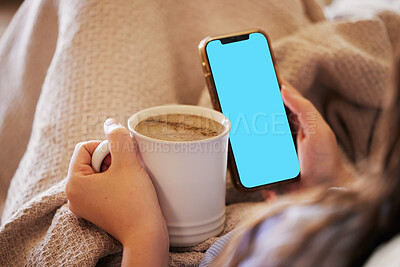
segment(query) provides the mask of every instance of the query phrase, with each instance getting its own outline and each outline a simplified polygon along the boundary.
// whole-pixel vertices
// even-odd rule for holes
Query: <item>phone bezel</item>
[[[198,47],[202,66],[208,89],[213,106],[215,110],[222,111],[215,84],[214,79],[212,75],[208,57],[206,50],[207,45],[212,41],[230,38],[249,34],[254,33],[259,33],[263,34],[266,39],[267,43],[274,67],[276,77],[278,82],[279,88],[281,91],[281,80],[278,72],[276,67],[275,60],[270,44],[270,40],[267,34],[263,31],[259,29],[252,29],[244,31],[216,36],[213,37],[209,36],[203,39],[200,43]],[[232,182],[235,187],[240,191],[249,192],[273,187],[279,184],[279,185],[296,182],[300,179],[300,173],[295,177],[285,180],[249,188],[243,185],[240,179],[237,167],[236,162],[232,149],[230,140],[229,139],[228,148],[228,165],[231,172]],[[289,126],[291,130],[293,141],[295,145],[296,153],[297,155],[297,147],[296,140],[290,121]],[[286,117],[291,112],[285,107]]]

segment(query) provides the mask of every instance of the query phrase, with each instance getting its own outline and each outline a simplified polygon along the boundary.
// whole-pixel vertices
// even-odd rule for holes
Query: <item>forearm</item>
[[[126,267],[135,266],[168,266],[169,250],[169,240],[168,233],[166,229],[159,229],[155,231],[151,229],[147,228],[148,229],[139,229],[133,234],[131,236],[129,240],[125,242],[123,252],[122,266]]]

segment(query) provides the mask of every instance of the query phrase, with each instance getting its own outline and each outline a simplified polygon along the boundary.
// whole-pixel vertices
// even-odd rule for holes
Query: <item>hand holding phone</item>
[[[298,190],[305,189],[321,184],[325,184],[331,186],[347,186],[347,182],[352,182],[353,180],[345,169],[340,158],[336,139],[332,130],[312,103],[301,95],[293,86],[286,82],[282,81],[282,96],[284,103],[290,110],[292,115],[291,117],[296,120],[297,136],[297,150],[300,164],[301,174],[301,183],[295,183],[279,185],[276,188],[279,193],[286,193]],[[266,192],[265,196],[270,196],[270,192]]]
[[[232,123],[229,157],[229,165],[234,183],[238,188],[246,191],[255,189],[268,188],[273,185],[283,192],[309,187],[326,182],[336,186],[342,186],[351,180],[344,168],[339,156],[335,135],[316,108],[295,89],[290,84],[280,81],[274,66],[273,57],[266,34],[259,30],[253,30],[244,32],[216,37],[207,37],[200,43],[199,48],[206,80],[214,107],[229,117]],[[253,125],[238,124],[238,118],[259,118],[261,114],[267,116],[285,114],[274,121],[256,121]],[[287,130],[280,135],[276,132],[258,131],[260,126],[274,126]],[[291,126],[288,122],[286,113],[289,109],[296,122],[295,129],[291,129],[293,136],[288,132]],[[284,183],[298,180],[301,168],[302,183]],[[297,141],[297,154],[293,138]],[[279,93],[281,83],[284,88]]]

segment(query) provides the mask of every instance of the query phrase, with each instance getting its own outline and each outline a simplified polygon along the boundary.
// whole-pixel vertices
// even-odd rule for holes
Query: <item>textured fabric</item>
[[[31,134],[35,110],[37,121],[47,121],[52,136],[58,136],[53,141],[62,152],[53,151],[49,154],[64,157],[62,162],[51,162],[55,166],[62,166],[59,173],[65,173],[67,162],[75,142],[91,138],[103,138],[101,121],[110,115],[125,121],[133,113],[145,107],[174,102],[195,104],[205,84],[198,58],[197,47],[200,40],[206,36],[258,27],[266,30],[273,40],[292,33],[310,24],[312,20],[321,19],[323,15],[321,10],[294,0],[272,1],[253,1],[245,3],[241,1],[203,1],[199,3],[184,1],[143,1],[87,1],[29,0],[24,2],[2,37],[0,45],[0,94],[1,98],[0,113],[0,161],[3,166],[0,170],[0,212],[2,207],[10,181],[26,149],[30,137],[34,138],[35,132],[40,132],[39,127]],[[74,127],[68,132],[58,126],[59,135],[53,133],[55,125],[65,125],[66,120]],[[36,106],[40,95],[43,104]],[[305,13],[314,14],[310,19]],[[26,200],[24,196],[17,206]],[[104,102],[111,100],[105,108]],[[44,103],[51,101],[47,108]],[[286,21],[282,25],[276,21]],[[63,114],[66,118],[58,118]]]
[[[383,110],[397,96],[396,85],[392,83],[400,53],[399,38],[400,18],[391,12],[372,20],[355,22],[325,22],[321,10],[313,0],[249,1],[165,1],[145,0],[129,1],[27,0],[23,4],[3,36],[0,45],[0,143],[1,148],[0,193],[2,198],[13,174],[1,220],[0,237],[0,266],[43,265],[61,265],[91,266],[96,264],[117,265],[121,259],[121,244],[96,226],[74,216],[65,205],[67,200],[63,191],[67,169],[75,144],[80,141],[92,139],[104,139],[102,124],[107,117],[113,117],[125,124],[131,114],[146,107],[175,102],[196,104],[205,84],[197,53],[198,42],[206,36],[257,27],[265,30],[270,35],[281,76],[293,83],[314,102],[332,126],[344,151],[354,163],[370,155],[374,156],[376,166],[381,167],[384,156],[388,154],[385,140],[390,140],[395,127]],[[245,195],[235,192],[228,183],[227,202],[227,223],[222,235],[232,230],[246,218],[263,210],[267,204],[245,202],[261,200],[258,193]],[[170,266],[198,266],[206,250],[219,238],[215,237],[193,247],[176,249],[171,252]],[[202,103],[209,105],[205,91],[202,95]]]
[[[200,267],[212,266],[212,263],[219,254],[227,244],[230,240],[232,235],[235,231],[234,230],[218,239],[206,252],[199,266]]]

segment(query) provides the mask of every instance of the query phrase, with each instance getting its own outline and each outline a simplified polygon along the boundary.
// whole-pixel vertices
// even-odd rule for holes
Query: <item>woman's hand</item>
[[[94,141],[79,143],[76,147],[71,160],[68,173],[66,188],[66,193],[69,200],[69,208],[75,214],[93,223],[102,228],[121,242],[124,247],[123,265],[152,266],[167,265],[168,259],[169,240],[167,226],[159,205],[155,189],[148,175],[141,165],[137,157],[133,142],[126,128],[109,119],[104,123],[104,129],[110,148],[112,162],[108,169],[101,173],[94,173],[91,164],[91,156],[100,142]]]
[[[294,119],[295,128],[297,128],[297,149],[300,165],[300,180],[294,183],[277,186],[277,191],[282,192],[287,192],[307,188],[323,183],[327,183],[337,186],[343,185],[342,176],[347,176],[339,156],[337,142],[334,133],[311,102],[305,98],[287,82],[283,82],[281,92],[284,103],[290,110]],[[264,190],[263,194],[265,198],[272,199],[276,197],[275,192],[271,190]]]

